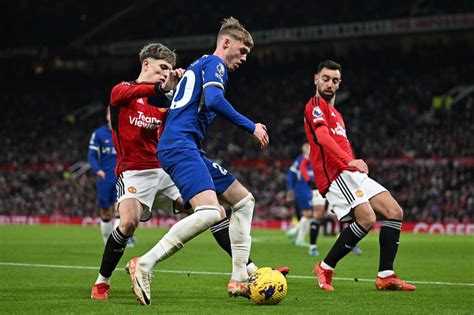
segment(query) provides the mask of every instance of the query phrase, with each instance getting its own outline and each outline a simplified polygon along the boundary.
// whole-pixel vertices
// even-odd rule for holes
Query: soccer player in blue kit
[[[224,168],[206,157],[201,146],[210,125],[217,114],[223,117],[250,134],[257,140],[262,149],[268,147],[269,139],[265,125],[253,122],[235,110],[225,98],[224,94],[228,79],[227,72],[236,70],[244,62],[253,46],[253,40],[249,32],[233,17],[224,20],[217,36],[217,47],[212,55],[205,55],[191,64],[187,69],[177,87],[167,116],[165,128],[158,145],[157,154],[163,168],[170,176],[178,188],[185,203],[193,208],[194,213],[177,222],[149,252],[140,257],[134,269],[135,286],[142,291],[135,294],[142,297],[149,304],[151,297],[149,276],[156,263],[167,258],[179,250],[187,242],[224,218],[225,214],[224,208],[218,204],[220,200],[230,205],[232,210],[229,227],[232,253],[232,275],[226,287],[230,296],[249,296],[247,282],[249,276],[246,267],[249,256],[251,244],[250,232],[255,200],[252,194]]]
[[[100,226],[101,233],[105,243],[113,229],[113,224],[112,220],[117,196],[117,192],[115,187],[116,183],[115,167],[117,154],[114,146],[110,124],[110,113],[107,109],[107,123],[98,128],[93,132],[89,142],[88,161],[92,170],[97,176],[97,191],[98,205],[100,212],[101,221]]]
[[[300,166],[303,159],[307,159],[309,156],[309,144],[305,143],[302,147],[302,152],[295,160],[289,169],[287,175],[287,201],[293,201],[295,205],[295,209],[298,222],[294,227],[288,230],[287,234],[294,242],[298,246],[307,246],[305,238],[310,229],[310,221],[313,214],[313,203],[312,205],[313,192],[304,178],[301,173]]]

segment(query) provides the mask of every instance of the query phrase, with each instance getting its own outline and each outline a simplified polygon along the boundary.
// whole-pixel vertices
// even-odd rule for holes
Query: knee
[[[219,221],[223,219],[227,218],[227,216],[225,208],[223,206],[219,205],[219,208],[220,212],[219,210],[220,217]]]
[[[113,211],[111,207],[109,208],[101,208],[100,211],[100,216],[103,222],[109,222],[112,218]]]
[[[360,218],[357,218],[357,223],[358,223],[367,231],[371,230],[375,224],[376,222],[376,216],[374,212],[368,212],[367,214]]]
[[[225,217],[225,211],[223,207],[219,205],[220,206],[208,205],[200,206],[194,209],[195,214],[195,225],[200,226],[211,226],[217,223]]]
[[[132,236],[137,228],[139,224],[139,222],[138,218],[136,219],[131,219],[133,220],[127,219],[129,220],[124,220],[122,219],[120,223],[120,229],[123,234],[127,236]]]
[[[403,211],[401,207],[398,204],[391,207],[387,210],[387,214],[386,219],[403,220]]]
[[[247,194],[247,195],[234,205],[231,207],[234,213],[238,211],[242,212],[244,211],[252,213],[253,215],[253,211],[255,206],[255,200],[254,196],[250,193]]]

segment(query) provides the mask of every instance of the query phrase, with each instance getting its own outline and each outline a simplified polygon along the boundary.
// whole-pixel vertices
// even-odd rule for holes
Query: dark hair
[[[320,73],[323,68],[326,68],[332,70],[339,70],[342,74],[342,68],[340,64],[332,60],[325,60],[320,63],[317,68],[317,73]]]
[[[164,60],[170,63],[174,67],[176,63],[176,54],[163,44],[159,43],[152,43],[143,47],[139,54],[139,57],[141,64],[145,58],[152,58],[158,60]]]

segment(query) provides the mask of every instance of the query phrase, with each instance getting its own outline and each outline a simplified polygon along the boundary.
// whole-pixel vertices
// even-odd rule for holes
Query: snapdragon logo
[[[337,124],[336,128],[330,128],[332,133],[335,134],[342,136],[346,138],[347,138],[346,133],[346,131],[339,122],[335,123]]]
[[[155,117],[145,116],[143,112],[139,111],[138,112],[138,117],[135,117],[129,116],[130,124],[143,128],[147,129],[151,129],[151,130],[160,128],[163,122]]]

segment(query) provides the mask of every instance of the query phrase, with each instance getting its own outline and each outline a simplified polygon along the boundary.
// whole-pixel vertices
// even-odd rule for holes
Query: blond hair
[[[139,57],[141,63],[147,58],[152,58],[158,60],[164,60],[170,63],[174,67],[176,63],[176,53],[164,45],[160,43],[150,43],[143,47],[140,52]]]
[[[239,20],[233,17],[229,17],[224,19],[221,23],[222,24],[219,32],[217,36],[218,40],[223,36],[229,36],[235,40],[241,41],[250,48],[253,48],[254,44],[253,39],[251,35],[239,21]]]

